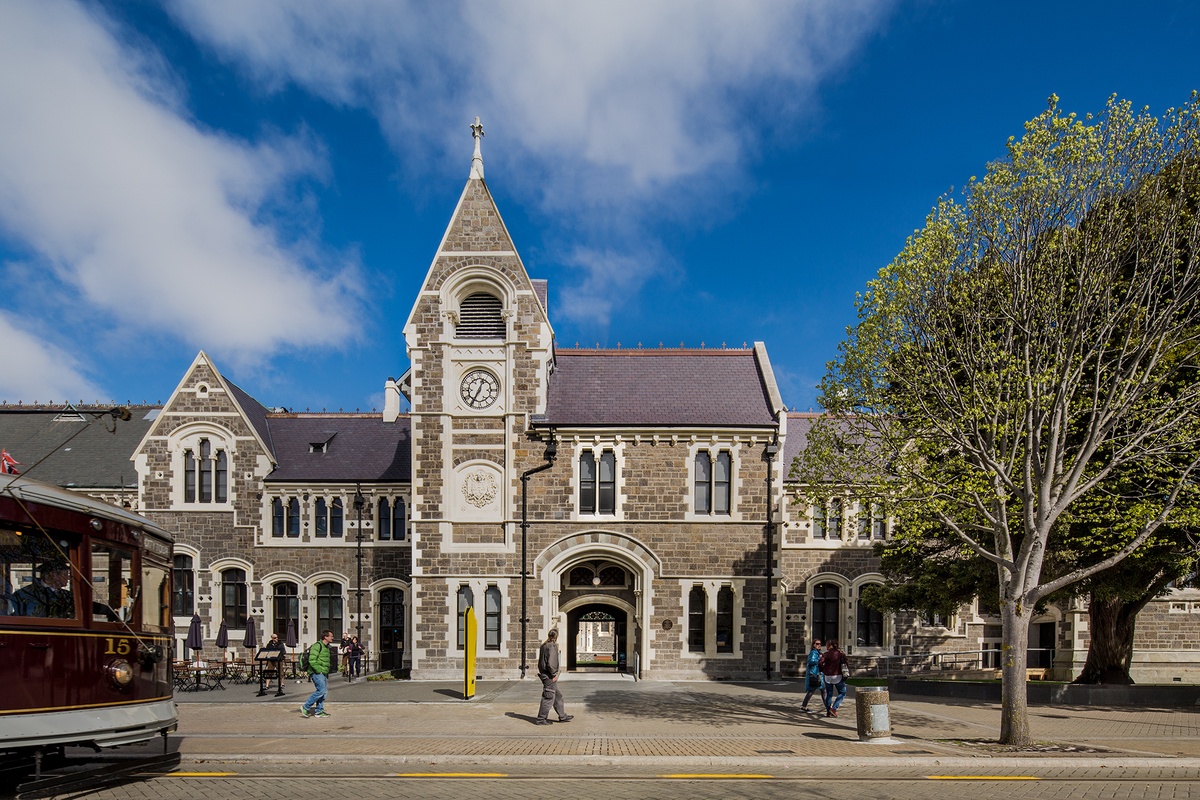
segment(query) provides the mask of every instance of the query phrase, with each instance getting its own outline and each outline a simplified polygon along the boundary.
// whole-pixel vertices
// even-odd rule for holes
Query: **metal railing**
[[[940,673],[976,671],[1000,671],[1000,651],[992,649],[984,650],[931,652],[875,656],[871,655],[851,656],[852,672],[855,676],[874,677],[886,677]],[[1050,667],[1053,663],[1055,650],[1043,648],[1028,648],[1027,653],[1028,670],[1041,670]]]

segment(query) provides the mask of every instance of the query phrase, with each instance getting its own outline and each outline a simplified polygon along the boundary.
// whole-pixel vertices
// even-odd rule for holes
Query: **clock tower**
[[[475,573],[481,564],[508,563],[515,555],[519,506],[519,469],[513,458],[535,446],[528,442],[528,417],[545,412],[548,374],[553,355],[553,333],[547,316],[545,282],[531,282],[485,182],[481,149],[483,129],[477,117],[472,129],[474,148],[470,175],[404,328],[411,369],[407,380],[411,405],[413,468],[412,538],[413,556],[413,620],[416,639],[411,650],[414,675],[435,673],[456,664],[457,607],[465,590],[476,603],[498,582]]]

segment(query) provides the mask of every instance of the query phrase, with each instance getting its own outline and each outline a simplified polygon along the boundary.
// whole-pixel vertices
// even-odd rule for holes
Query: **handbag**
[[[842,661],[840,673],[844,680],[850,678],[850,671],[848,665],[845,660]]]

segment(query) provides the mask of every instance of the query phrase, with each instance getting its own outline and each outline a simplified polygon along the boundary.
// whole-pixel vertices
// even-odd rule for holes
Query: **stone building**
[[[861,588],[882,579],[871,547],[889,535],[888,521],[847,492],[815,506],[797,504],[788,466],[802,449],[813,416],[786,410],[763,343],[732,349],[570,349],[555,343],[546,283],[531,278],[487,188],[477,128],[471,172],[403,328],[411,368],[386,382],[383,413],[298,413],[266,406],[226,379],[205,352],[198,354],[165,404],[136,408],[117,436],[81,435],[69,453],[58,442],[94,408],[0,406],[0,443],[27,462],[49,455],[34,476],[132,507],[176,533],[174,613],[181,647],[192,614],[200,615],[210,641],[222,620],[238,643],[247,620],[307,644],[328,627],[337,635],[361,633],[374,669],[410,670],[415,678],[458,678],[465,664],[463,610],[473,607],[478,624],[476,666],[479,676],[511,677],[532,666],[537,644],[553,626],[564,633],[568,669],[605,663],[652,678],[760,678],[793,672],[813,636],[842,640],[856,668],[874,668],[906,654],[942,653],[949,662],[994,665],[999,619],[968,607],[946,620],[881,614],[859,603]],[[1135,678],[1193,680],[1199,659],[1200,592],[1177,592],[1144,612],[1154,622],[1136,656]],[[1053,608],[1033,625],[1031,662],[1068,678],[1087,654],[1086,612]]]

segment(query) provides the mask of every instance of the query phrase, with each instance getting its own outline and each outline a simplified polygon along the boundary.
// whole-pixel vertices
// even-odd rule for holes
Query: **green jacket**
[[[321,641],[316,641],[308,650],[309,671],[313,673],[318,673],[328,675],[330,671],[331,656],[329,647]]]

